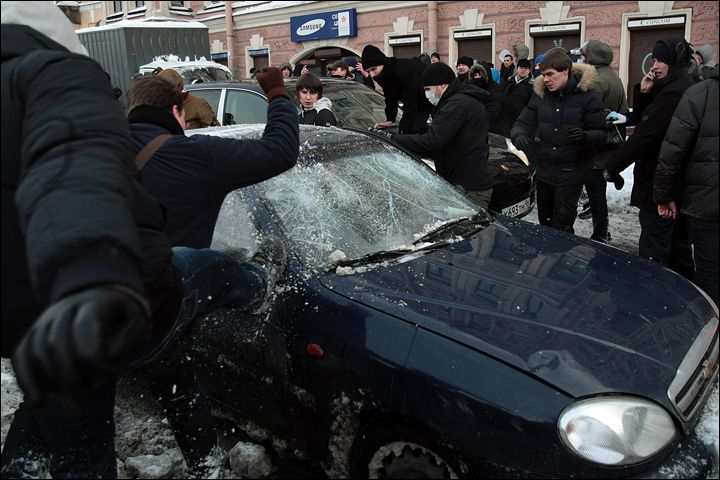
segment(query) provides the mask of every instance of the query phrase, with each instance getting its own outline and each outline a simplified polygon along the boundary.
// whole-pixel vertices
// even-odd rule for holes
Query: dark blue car
[[[315,461],[329,477],[411,478],[542,477],[659,477],[672,475],[705,477],[714,457],[693,431],[717,378],[718,308],[693,284],[662,267],[607,245],[484,211],[424,164],[382,140],[342,129],[301,126],[301,153],[296,168],[261,184],[233,192],[225,201],[215,232],[214,248],[255,248],[259,237],[271,234],[283,237],[289,250],[288,268],[269,312],[254,317],[226,308],[196,323],[188,355],[202,367],[201,383],[219,416],[229,420],[283,458],[294,457]],[[259,138],[262,124],[195,131],[239,138]]]

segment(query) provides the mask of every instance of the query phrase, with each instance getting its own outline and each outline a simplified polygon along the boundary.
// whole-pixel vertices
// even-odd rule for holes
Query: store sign
[[[347,9],[347,10],[317,13],[314,14],[291,17],[291,40],[295,42],[301,42],[309,40],[326,39],[353,36],[357,36],[356,9]]]
[[[492,29],[482,29],[484,30],[462,31],[458,32],[454,32],[453,37],[456,39],[474,38],[481,37],[488,37],[492,36]]]
[[[257,49],[255,50],[249,50],[248,53],[251,56],[258,56],[269,55],[269,49]]]
[[[580,23],[570,23],[568,24],[564,24],[546,25],[540,26],[538,25],[530,27],[530,34],[536,34],[558,32],[565,32],[580,31]]]
[[[644,28],[657,26],[674,25],[684,25],[685,21],[685,16],[677,16],[675,17],[649,18],[636,20],[632,20],[628,21],[628,28]]]
[[[411,36],[409,37],[397,37],[389,39],[389,45],[400,45],[413,44],[417,44],[421,43],[421,36]]]

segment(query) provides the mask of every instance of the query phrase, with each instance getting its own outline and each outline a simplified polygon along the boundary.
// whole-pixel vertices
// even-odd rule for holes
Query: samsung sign
[[[297,42],[301,42],[309,40],[326,39],[355,36],[357,35],[356,12],[355,8],[346,10],[318,13],[307,15],[291,17],[291,40]]]

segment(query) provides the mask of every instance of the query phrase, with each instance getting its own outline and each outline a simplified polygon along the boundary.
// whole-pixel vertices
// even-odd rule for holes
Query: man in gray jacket
[[[693,245],[693,257],[695,269],[694,281],[718,304],[720,287],[718,281],[720,274],[718,245],[720,241],[718,233],[720,221],[718,198],[720,194],[718,157],[719,151],[719,105],[718,66],[707,72],[706,80],[688,89],[677,106],[662,145],[653,184],[653,197],[658,206],[658,214],[665,219],[675,219],[679,210],[688,217],[690,241]]]

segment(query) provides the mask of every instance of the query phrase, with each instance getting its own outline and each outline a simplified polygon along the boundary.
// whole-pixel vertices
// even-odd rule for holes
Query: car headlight
[[[558,424],[559,432],[563,442],[573,453],[587,460],[605,465],[625,465],[637,463],[650,458],[672,441],[675,435],[675,426],[669,414],[657,404],[640,398],[630,397],[599,397],[580,401],[566,408],[561,415]]]

